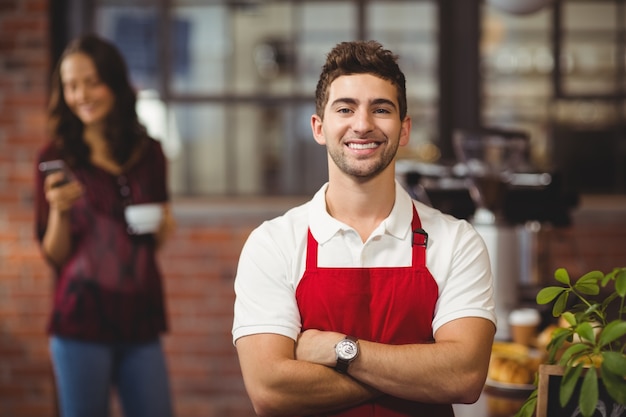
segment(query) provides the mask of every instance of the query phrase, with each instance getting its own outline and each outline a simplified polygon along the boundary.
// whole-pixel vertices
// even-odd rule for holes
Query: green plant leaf
[[[531,417],[534,415],[537,405],[537,399],[538,391],[536,388],[528,397],[514,417]]]
[[[602,366],[606,368],[609,372],[617,375],[622,378],[626,378],[626,355],[620,352],[602,351]]]
[[[620,320],[615,320],[607,324],[600,334],[599,341],[600,346],[604,346],[620,338],[626,334],[626,321]]]
[[[626,381],[623,376],[618,375],[612,372],[607,363],[603,362],[601,369],[601,376],[602,382],[607,391],[612,398],[617,402],[621,404],[626,405]]]
[[[553,315],[554,317],[558,317],[564,312],[567,307],[567,303],[569,294],[569,291],[565,291],[560,294],[560,295],[556,300],[553,307]]]
[[[556,280],[560,282],[569,286],[571,281],[568,273],[566,269],[564,268],[558,268],[555,272],[554,276]]]
[[[568,311],[564,311],[561,315],[566,322],[571,326],[575,326],[577,321],[576,322],[576,318],[574,314]]]
[[[587,372],[583,379],[579,398],[579,402],[581,413],[584,417],[590,417],[594,414],[598,401],[599,395],[598,380],[596,368],[592,367],[587,369]]]
[[[572,337],[573,331],[568,328],[556,328],[553,333],[550,341],[547,346],[547,348],[549,351],[549,356],[548,363],[555,363],[555,359],[558,353],[566,341]]]
[[[561,287],[553,286],[549,286],[551,287],[546,287],[540,290],[537,295],[536,298],[537,303],[541,305],[550,303],[563,292],[567,289]]]
[[[603,272],[597,271],[592,271],[585,274],[574,283],[573,288],[583,294],[591,295],[595,295],[599,293],[599,282],[604,276]]]
[[[597,270],[593,270],[586,273],[582,276],[580,277],[578,281],[590,281],[599,282],[604,278],[605,274],[601,271]]]
[[[600,290],[598,283],[594,281],[594,282],[588,281],[590,282],[584,282],[578,281],[575,286],[574,288],[578,291],[583,294],[590,295],[595,295],[599,294]]]
[[[620,272],[617,273],[615,283],[615,289],[619,296],[623,298],[626,297],[626,268],[622,268]]]
[[[552,336],[552,340],[554,340],[558,338],[561,339],[567,339],[571,337],[574,331],[570,328],[558,327],[553,331]]]
[[[559,399],[561,407],[565,407],[567,405],[571,398],[579,378],[583,370],[583,365],[578,365],[574,367],[565,367],[564,373],[561,382],[559,394]]]
[[[607,308],[613,301],[614,300],[620,296],[615,292],[609,294],[603,299],[601,304],[599,308],[603,311],[606,311]]]
[[[583,340],[587,340],[591,343],[595,343],[596,339],[596,336],[593,328],[590,322],[582,322],[581,324],[577,326],[576,331],[576,332]]]
[[[614,269],[606,274],[602,281],[604,287],[609,281],[614,280],[616,279],[619,273],[621,273],[624,268],[614,268]]]
[[[576,343],[567,348],[565,352],[563,354],[561,358],[561,363],[567,363],[570,359],[573,356],[577,355],[582,352],[589,350],[589,348],[587,345],[580,343]]]

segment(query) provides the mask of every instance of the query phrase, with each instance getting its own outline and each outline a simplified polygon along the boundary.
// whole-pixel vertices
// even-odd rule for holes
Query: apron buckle
[[[414,229],[413,232],[412,245],[418,245],[426,247],[427,246],[428,238],[428,234],[425,230],[421,228]],[[417,236],[419,235],[420,237]]]

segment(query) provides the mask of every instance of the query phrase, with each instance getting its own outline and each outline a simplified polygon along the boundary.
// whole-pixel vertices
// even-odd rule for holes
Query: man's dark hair
[[[399,106],[400,119],[404,120],[407,113],[406,84],[405,77],[397,64],[398,56],[386,49],[377,41],[353,41],[339,43],[328,54],[319,79],[316,90],[316,114],[323,118],[324,109],[327,103],[329,87],[334,80],[343,75],[360,74],[370,74],[391,82],[396,87]]]

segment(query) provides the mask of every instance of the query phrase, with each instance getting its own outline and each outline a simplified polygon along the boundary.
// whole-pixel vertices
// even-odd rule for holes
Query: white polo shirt
[[[438,285],[439,295],[432,324],[433,332],[447,322],[464,317],[481,317],[496,323],[490,262],[485,244],[480,236],[467,221],[460,220],[413,200],[400,184],[396,181],[396,199],[392,211],[364,243],[354,229],[331,217],[326,210],[325,195],[328,184],[324,185],[309,202],[290,210],[283,215],[263,223],[250,234],[241,252],[235,283],[236,298],[234,307],[233,342],[243,336],[261,333],[276,333],[296,340],[301,330],[301,321],[295,293],[306,266],[307,231],[309,227],[318,244],[318,266],[323,267],[387,267],[410,266],[412,259],[411,233],[412,203],[416,208],[424,230],[428,233],[427,266]]]

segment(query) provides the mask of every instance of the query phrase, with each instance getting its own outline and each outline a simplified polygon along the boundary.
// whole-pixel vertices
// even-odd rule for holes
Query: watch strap
[[[339,358],[337,358],[337,361],[334,369],[338,372],[344,374],[346,374],[349,366],[350,365],[350,361]]]

